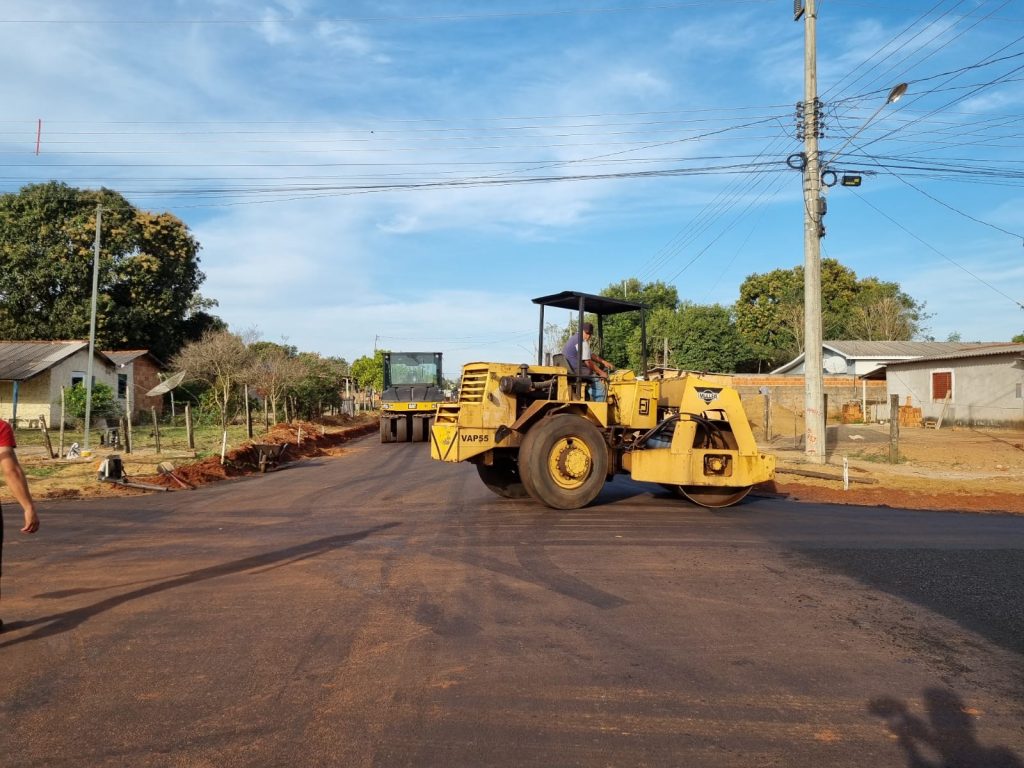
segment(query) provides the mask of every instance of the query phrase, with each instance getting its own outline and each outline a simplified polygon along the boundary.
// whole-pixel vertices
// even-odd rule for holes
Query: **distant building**
[[[165,368],[164,364],[146,349],[134,350],[104,351],[104,354],[117,366],[117,384],[116,395],[122,408],[126,411],[127,395],[131,393],[131,404],[133,418],[149,413],[154,407],[159,415],[163,415],[164,399],[162,395],[149,397],[145,394],[161,383],[161,375]]]
[[[830,375],[864,376],[886,364],[907,361],[932,356],[950,354],[996,346],[1004,346],[1002,342],[954,342],[837,340],[823,342],[823,372]],[[804,354],[802,353],[791,361],[772,371],[772,375],[804,375]]]
[[[36,427],[40,416],[45,416],[48,425],[60,420],[60,393],[62,387],[69,388],[78,383],[84,384],[88,368],[88,341],[67,340],[63,341],[0,341],[0,417],[10,421],[14,427]],[[94,351],[93,382],[102,382],[116,389],[115,363],[102,352]]]
[[[898,395],[903,406],[909,403],[921,409],[924,420],[942,421],[944,425],[983,426],[1024,426],[1024,344],[999,344],[918,358],[907,361],[891,362],[867,374],[867,378],[885,378],[889,395]]]

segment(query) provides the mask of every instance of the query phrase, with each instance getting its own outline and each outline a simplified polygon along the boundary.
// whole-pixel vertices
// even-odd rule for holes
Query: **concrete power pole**
[[[803,130],[805,146],[805,158],[803,179],[804,195],[804,270],[805,332],[804,336],[805,408],[805,457],[813,463],[824,464],[826,456],[826,422],[824,410],[824,387],[823,378],[820,238],[824,235],[822,220],[825,210],[825,201],[821,194],[821,173],[818,140],[821,130],[821,106],[817,96],[816,59],[816,0],[805,0],[802,9],[798,0],[796,19],[803,13],[805,26],[805,90],[803,106]]]
[[[96,228],[94,245],[91,304],[88,356],[86,370],[86,396],[85,419],[83,442],[83,450],[87,452],[90,448],[90,436],[93,384],[93,377],[95,346],[99,261],[101,244],[102,212],[101,206],[97,204],[96,215]]]

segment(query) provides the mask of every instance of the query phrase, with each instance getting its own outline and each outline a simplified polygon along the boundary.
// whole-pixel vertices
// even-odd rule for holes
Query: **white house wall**
[[[81,350],[19,385],[17,414],[20,427],[36,426],[40,415],[46,416],[49,424],[56,424],[60,417],[60,386],[70,388],[72,372],[87,372],[88,350]],[[94,380],[112,386],[116,394],[116,372],[112,365],[104,365],[99,358],[94,360],[93,372]],[[13,387],[11,382],[1,382],[0,387],[0,417],[10,420],[13,414]]]
[[[905,363],[887,368],[888,391],[890,395],[899,395],[901,405],[906,405],[908,395],[914,407],[920,407],[924,418],[939,418],[943,408],[942,400],[933,401],[931,390],[932,372],[951,371],[953,383],[952,397],[943,419],[944,424],[991,426],[1024,424],[1024,399],[1017,396],[1019,388],[1024,388],[1024,368],[1014,365],[1017,355],[1007,355],[999,357]]]

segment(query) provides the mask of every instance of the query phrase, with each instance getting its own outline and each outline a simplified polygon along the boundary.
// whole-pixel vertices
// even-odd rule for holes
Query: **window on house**
[[[71,374],[71,387],[78,385],[84,386],[84,383],[86,375],[85,372],[73,371]]]
[[[952,371],[936,371],[932,373],[932,397],[933,401],[943,401],[947,396],[952,397],[953,381],[953,376]]]
[[[120,399],[125,399],[127,394],[128,378],[128,374],[117,374],[117,397]]]

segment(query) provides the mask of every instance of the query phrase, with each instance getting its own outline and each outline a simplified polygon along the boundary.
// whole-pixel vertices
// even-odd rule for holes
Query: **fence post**
[[[253,428],[251,410],[249,396],[249,388],[247,383],[244,386],[245,416],[246,420],[247,436],[250,440],[253,438]]]
[[[159,425],[155,405],[151,409],[151,410],[155,441],[156,453],[161,453],[161,446]]]
[[[46,417],[41,413],[39,419],[41,429],[44,439],[48,455],[48,458],[55,458],[49,433],[46,422]]]
[[[60,406],[59,448],[58,453],[59,458],[64,458],[65,430],[65,412],[66,408],[65,399],[65,389],[62,385],[61,389]]]
[[[189,450],[195,450],[195,446],[193,426],[192,413],[190,403],[186,402],[185,409],[185,421],[187,440],[187,445]]]
[[[133,452],[133,446],[132,419],[133,415],[132,398],[132,388],[130,385],[126,390],[126,435],[125,452],[129,454]]]
[[[764,429],[764,439],[767,443],[771,441],[771,427],[770,423],[771,417],[771,391],[766,387],[764,390],[764,413],[763,417]]]
[[[890,396],[890,443],[889,462],[894,464],[899,462],[899,396],[894,394]]]

